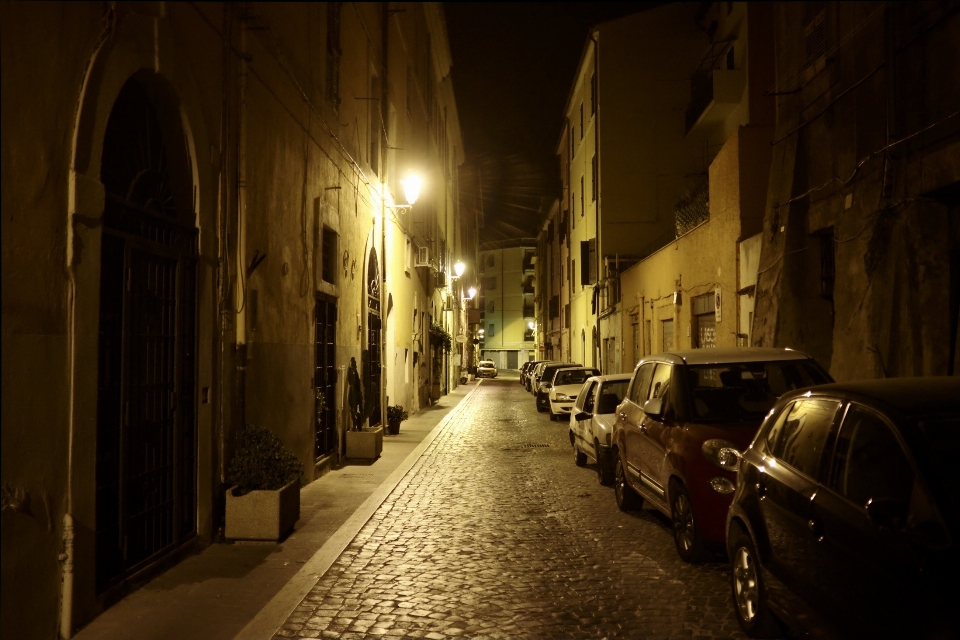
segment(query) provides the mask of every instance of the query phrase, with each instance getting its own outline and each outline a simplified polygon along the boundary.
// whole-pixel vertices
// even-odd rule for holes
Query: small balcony
[[[721,123],[741,104],[745,83],[745,71],[736,69],[713,69],[696,72],[691,78],[691,99],[686,111],[685,121],[687,134],[699,127]]]

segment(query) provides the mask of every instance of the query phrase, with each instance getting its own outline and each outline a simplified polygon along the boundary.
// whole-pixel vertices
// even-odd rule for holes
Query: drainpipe
[[[242,427],[245,423],[245,383],[248,352],[246,330],[247,300],[246,247],[247,232],[246,223],[246,191],[247,157],[246,150],[248,62],[247,39],[249,8],[245,2],[241,9],[242,13],[239,26],[239,42],[238,119],[237,147],[238,151],[237,200],[237,262],[236,295],[239,305],[236,309],[236,381],[237,423]]]
[[[378,157],[380,168],[379,172],[381,184],[381,265],[382,283],[380,289],[381,328],[380,335],[380,409],[381,413],[380,424],[384,428],[387,423],[387,343],[388,309],[387,276],[388,264],[386,248],[386,190],[387,186],[385,173],[387,168],[386,157],[388,144],[386,128],[389,116],[388,101],[388,36],[389,2],[383,2],[382,7],[382,52],[381,73],[382,79],[380,87],[381,93],[379,97],[381,123],[380,129],[381,147]]]
[[[597,159],[597,170],[595,179],[597,183],[593,185],[597,195],[595,205],[596,231],[596,271],[598,282],[600,281],[602,260],[600,215],[601,203],[601,192],[599,180],[601,174],[600,167],[601,158],[599,144],[600,109],[599,104],[600,87],[599,62],[599,44],[597,38],[597,31],[593,30],[590,35],[594,50],[594,77],[597,88],[596,95],[590,98],[596,100],[596,104],[592,105],[594,112],[594,131],[595,141],[594,152]],[[595,289],[594,294],[597,298],[595,307],[597,312],[595,316],[596,328],[596,343],[593,347],[594,358],[596,358],[602,341],[600,326],[600,309],[599,290]],[[601,351],[599,366],[602,372],[603,359]]]

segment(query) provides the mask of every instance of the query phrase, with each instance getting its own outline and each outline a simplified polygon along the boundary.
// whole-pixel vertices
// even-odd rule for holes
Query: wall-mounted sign
[[[722,315],[721,292],[720,287],[716,288],[714,293],[715,301],[715,319],[717,323],[721,322]]]
[[[467,342],[468,340],[466,336],[464,335],[457,335],[455,339],[457,343],[458,343],[462,344]]]

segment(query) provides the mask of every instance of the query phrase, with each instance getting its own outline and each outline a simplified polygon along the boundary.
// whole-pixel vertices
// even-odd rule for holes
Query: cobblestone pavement
[[[616,506],[611,488],[600,486],[594,466],[576,468],[565,425],[536,412],[533,398],[513,379],[484,381],[352,542],[279,630],[276,638],[404,637],[438,639],[448,637],[520,638],[623,637],[743,637],[732,612],[725,563],[691,566],[678,559],[665,519],[651,512],[622,513]]]

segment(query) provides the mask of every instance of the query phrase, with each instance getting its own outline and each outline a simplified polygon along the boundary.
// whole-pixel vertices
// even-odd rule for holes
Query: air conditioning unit
[[[447,285],[447,274],[441,270],[436,273],[436,287],[441,288],[445,288]]]
[[[429,248],[425,246],[417,247],[417,250],[415,264],[416,267],[431,267],[429,256]]]

